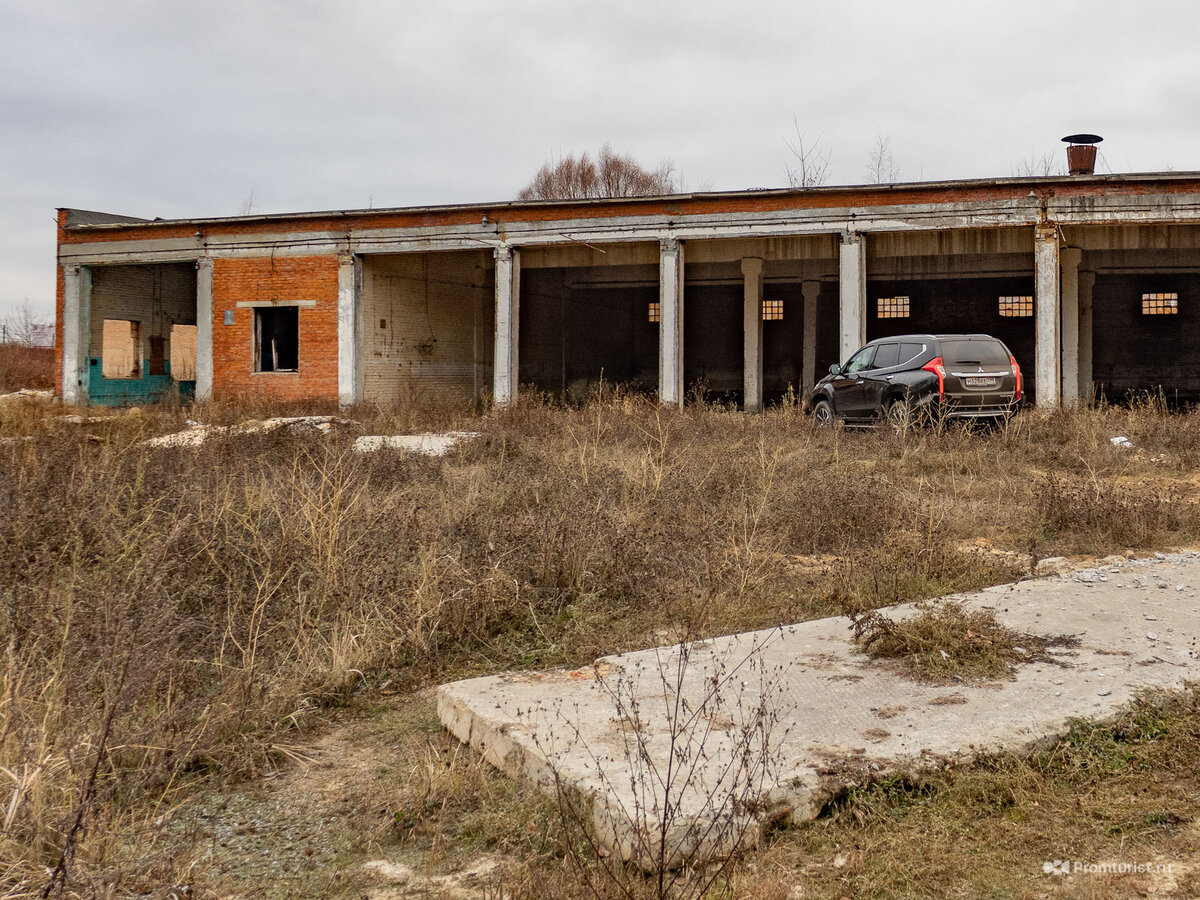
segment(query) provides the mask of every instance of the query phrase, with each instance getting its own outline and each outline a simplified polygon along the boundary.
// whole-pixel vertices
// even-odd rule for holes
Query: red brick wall
[[[213,270],[213,390],[215,396],[237,394],[290,400],[311,399],[338,400],[338,346],[337,323],[338,260],[332,256],[235,259],[215,259]],[[254,309],[236,307],[239,301],[316,301],[316,306],[299,308],[299,371],[295,373],[255,373],[253,357]],[[225,325],[225,312],[233,310],[235,325]]]

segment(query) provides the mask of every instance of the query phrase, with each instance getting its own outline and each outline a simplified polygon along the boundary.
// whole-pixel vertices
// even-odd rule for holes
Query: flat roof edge
[[[583,198],[519,201],[513,200],[418,206],[321,210],[251,215],[165,219],[149,219],[67,208],[62,208],[67,214],[66,228],[70,230],[98,230],[160,226],[254,223],[336,217],[364,217],[400,214],[429,214],[473,210],[488,212],[500,210],[625,205],[632,207],[647,203],[680,202],[702,199],[743,199],[757,197],[801,196],[843,192],[873,194],[903,191],[998,187],[1008,185],[1108,184],[1191,181],[1200,180],[1200,171],[1137,173],[1081,176],[1015,176],[999,178],[953,180],[854,185],[828,185],[806,188],[766,188],[629,197]]]

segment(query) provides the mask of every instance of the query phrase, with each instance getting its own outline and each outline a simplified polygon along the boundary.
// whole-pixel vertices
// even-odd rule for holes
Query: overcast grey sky
[[[1025,158],[1062,153],[1059,137],[1083,130],[1102,134],[1100,171],[1200,170],[1200,3],[1055,0],[859,2],[624,0],[424,0],[203,0],[0,0],[0,317],[27,301],[37,314],[53,316],[55,207],[66,206],[161,218],[237,215],[252,196],[255,213],[510,200],[546,158],[611,144],[651,166],[669,157],[691,190],[782,186],[793,114],[811,139],[821,136],[833,155],[831,183],[861,183],[875,134],[888,135],[903,180],[1010,176]]]

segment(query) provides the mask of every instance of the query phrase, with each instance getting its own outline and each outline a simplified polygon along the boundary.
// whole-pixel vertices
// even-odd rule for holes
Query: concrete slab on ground
[[[395,449],[430,456],[445,456],[462,441],[479,436],[477,432],[452,431],[441,433],[426,433],[407,435],[368,435],[357,438],[353,448],[356,452],[367,453],[388,449]]]
[[[1079,647],[1051,649],[1054,661],[1022,664],[1012,681],[942,685],[917,683],[855,651],[845,617],[602,658],[584,669],[504,674],[445,684],[438,691],[442,725],[497,767],[572,801],[609,849],[648,868],[728,850],[780,816],[809,820],[843,788],[910,767],[968,759],[981,752],[1027,751],[1068,731],[1072,719],[1109,717],[1143,689],[1177,689],[1200,679],[1200,552],[1126,561],[1113,558],[1100,567],[958,595],[968,609],[993,608],[1001,622],[1023,633],[1077,635]],[[889,609],[894,616],[912,614],[913,606]]]

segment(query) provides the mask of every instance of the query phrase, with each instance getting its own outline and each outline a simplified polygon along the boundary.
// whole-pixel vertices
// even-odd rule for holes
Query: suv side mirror
[[[836,376],[842,374],[842,368],[840,364],[836,363],[829,366],[829,374]]]

